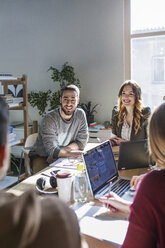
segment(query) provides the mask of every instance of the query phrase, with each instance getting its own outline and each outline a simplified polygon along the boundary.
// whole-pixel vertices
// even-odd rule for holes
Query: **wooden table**
[[[42,173],[46,173],[47,170],[55,170],[55,167],[48,167],[46,168],[40,172],[26,179],[20,183],[16,185],[8,190],[6,191],[12,193],[18,196],[25,192],[26,191],[31,189],[35,189],[36,180],[43,175],[42,174]],[[89,248],[111,248],[120,247],[111,243],[105,242],[107,241],[97,239],[87,235],[84,235],[87,242],[89,246]],[[149,170],[146,168],[142,169],[126,170],[119,171],[119,175],[122,176],[130,178],[134,175],[139,175],[147,172]],[[48,176],[47,179],[48,180],[49,180]]]
[[[45,169],[38,173],[26,179],[20,183],[16,185],[8,190],[7,191],[14,194],[18,196],[25,192],[26,191],[31,189],[35,189],[35,185],[38,178],[42,176],[43,173],[46,173],[47,170],[55,170],[55,167],[46,167]],[[89,247],[90,248],[115,248],[120,247],[114,244],[110,243],[109,243],[103,240],[97,239],[93,237],[86,235],[84,235]],[[123,177],[132,178],[132,176],[136,175],[140,175],[145,173],[150,169],[148,168],[144,168],[142,169],[124,170],[119,171],[119,175]],[[115,156],[115,158],[118,156],[119,148],[120,147],[113,147],[113,152]],[[85,149],[87,150],[99,144],[97,143],[95,144],[89,144],[87,148]],[[49,178],[47,177],[46,177],[46,185],[47,185],[49,185],[48,180],[49,182]],[[49,191],[54,189],[51,188],[51,189],[47,186],[47,187]]]
[[[43,175],[40,174],[45,173],[46,173],[47,170],[55,170],[55,167],[48,167],[46,168],[40,172],[26,179],[20,183],[16,185],[8,190],[7,191],[12,193],[18,196],[19,195],[30,189],[35,189],[36,180]],[[119,246],[107,242],[106,241],[97,239],[87,235],[84,235],[87,242],[89,246],[89,248],[114,248]],[[125,170],[123,170],[119,171],[119,175],[125,177],[130,178],[134,175],[138,175],[146,173],[149,169],[147,168],[142,168],[144,169]],[[119,151],[119,147],[113,147],[113,152],[117,157],[117,155]],[[94,144],[89,143],[86,149],[87,150],[97,145],[98,145],[98,143]],[[46,181],[47,180],[46,184],[49,185],[48,180],[49,182],[49,178],[47,177]]]

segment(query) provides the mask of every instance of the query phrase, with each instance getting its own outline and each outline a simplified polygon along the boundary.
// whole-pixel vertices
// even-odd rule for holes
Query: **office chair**
[[[22,147],[21,157],[20,161],[20,165],[19,172],[21,172],[22,162],[24,156],[25,175],[27,177],[32,175],[31,171],[30,162],[29,154],[30,150],[30,149],[34,144],[36,140],[38,133],[34,133],[30,135],[29,135],[26,140],[25,143],[24,147]],[[19,175],[20,177],[20,174]]]

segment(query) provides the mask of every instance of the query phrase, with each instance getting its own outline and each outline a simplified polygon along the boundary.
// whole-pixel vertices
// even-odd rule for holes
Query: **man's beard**
[[[61,108],[64,113],[64,114],[68,116],[73,115],[73,114],[75,110],[68,111],[63,108],[63,105]]]

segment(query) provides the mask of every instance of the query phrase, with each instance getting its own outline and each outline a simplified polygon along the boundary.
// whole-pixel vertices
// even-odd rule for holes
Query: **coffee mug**
[[[56,176],[57,182],[58,193],[58,197],[65,202],[68,203],[72,200],[72,196],[73,192],[72,194],[73,188],[72,190],[73,186],[72,188],[73,179],[72,174],[69,172],[63,171],[59,171],[61,172],[58,172]]]

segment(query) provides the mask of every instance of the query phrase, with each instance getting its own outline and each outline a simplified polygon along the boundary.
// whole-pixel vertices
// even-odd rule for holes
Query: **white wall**
[[[98,103],[101,105],[98,110],[95,120],[99,122],[110,120],[112,107],[115,104],[119,87],[123,81],[124,76],[123,53],[123,0],[13,0],[0,0],[0,72],[10,72],[15,76],[21,76],[24,72],[28,77],[28,93],[32,90],[45,90],[49,88],[57,87],[52,81],[47,70],[51,65],[59,68],[64,62],[68,61],[75,69],[77,75],[80,79],[81,87],[81,102],[85,102],[91,100],[94,104]],[[29,106],[29,121],[40,119],[37,110]],[[11,117],[14,118],[15,114],[11,113]]]

